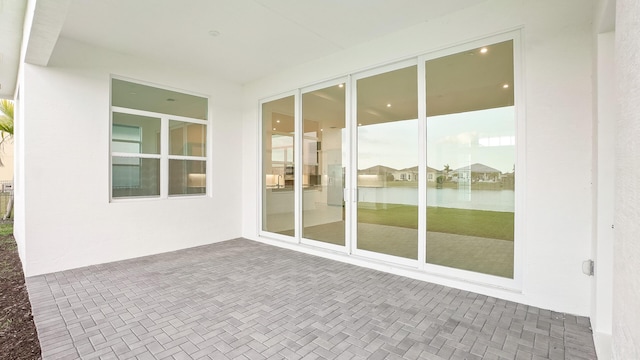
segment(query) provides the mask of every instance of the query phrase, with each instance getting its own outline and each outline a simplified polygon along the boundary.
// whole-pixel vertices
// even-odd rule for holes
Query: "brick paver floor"
[[[237,239],[196,248],[28,278],[27,283],[44,359],[387,359],[592,359],[596,357],[588,318],[559,313],[342,263],[241,239]]]

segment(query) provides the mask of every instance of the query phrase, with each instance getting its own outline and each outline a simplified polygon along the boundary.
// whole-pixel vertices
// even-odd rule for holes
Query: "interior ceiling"
[[[98,1],[72,0],[61,33],[62,37],[96,45],[122,53],[153,59],[157,62],[188,67],[243,84],[285,69],[371,40],[389,33],[475,5],[486,0],[330,0],[318,1],[280,0],[193,0],[186,2],[171,0],[104,0]]]
[[[176,115],[194,118],[204,120],[208,120],[208,99],[202,97],[150,86],[130,82],[118,79],[112,79],[112,105],[121,107],[155,112],[165,114]]]
[[[504,41],[430,60],[425,63],[427,117],[467,112],[514,105],[514,90],[513,41]],[[388,122],[413,119],[418,118],[418,91],[417,66],[412,66],[356,80],[357,100],[357,123],[363,126]],[[305,132],[313,131],[312,121],[319,128],[341,128],[345,126],[345,89],[336,85],[303,94],[302,101],[302,109],[305,122]],[[293,132],[294,128],[293,116],[294,108],[293,96],[285,98],[267,103],[263,109],[263,113],[275,112],[279,115],[279,122],[271,125],[278,132]]]

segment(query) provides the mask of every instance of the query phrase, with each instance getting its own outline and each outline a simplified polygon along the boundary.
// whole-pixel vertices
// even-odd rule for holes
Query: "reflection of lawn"
[[[427,214],[428,231],[481,237],[514,241],[514,213],[506,212],[461,209],[437,207],[427,207]],[[369,203],[359,203],[358,216],[359,222],[417,229],[418,219],[418,206],[391,204]]]

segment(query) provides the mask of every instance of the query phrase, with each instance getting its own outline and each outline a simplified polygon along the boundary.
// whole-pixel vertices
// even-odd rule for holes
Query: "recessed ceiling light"
[[[323,130],[321,127],[320,131],[322,132]]]
[[[485,47],[484,47],[480,49],[480,53],[484,54],[488,52],[488,49]]]
[[[359,123],[358,126],[362,126],[362,123]]]
[[[505,89],[509,88],[509,84],[504,84],[502,87]]]
[[[273,130],[274,131],[277,129],[274,127]]]
[[[386,106],[389,108],[390,106],[391,108],[391,104],[389,102]]]
[[[220,34],[220,32],[216,30],[210,30],[208,33],[210,36],[215,37],[219,36]]]
[[[280,123],[280,120],[276,120],[277,123]]]
[[[343,85],[342,83],[338,85],[340,87],[338,88],[343,88],[344,87],[344,83]]]

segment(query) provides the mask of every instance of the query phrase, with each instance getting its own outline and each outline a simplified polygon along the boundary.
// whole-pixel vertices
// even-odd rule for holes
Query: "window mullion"
[[[168,117],[164,116],[161,119],[161,161],[160,172],[160,198],[168,198],[169,172],[169,161],[168,157],[169,149],[169,121]]]
[[[417,80],[418,88],[417,92],[418,96],[418,101],[419,157],[418,182],[418,268],[423,270],[426,263],[427,204],[427,138],[427,134],[426,113],[427,115],[426,92],[425,61],[423,57],[418,57],[418,63]]]
[[[115,157],[139,158],[157,159],[161,159],[161,155],[156,154],[136,153],[115,152],[112,152],[112,156]]]
[[[207,158],[205,157],[199,156],[179,155],[169,155],[168,158],[170,160],[193,160],[206,161]]]

